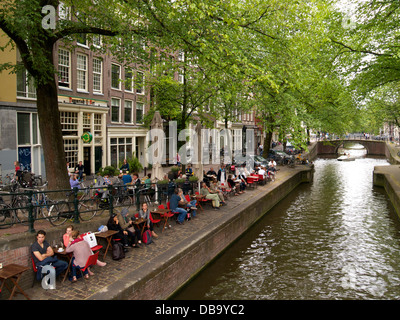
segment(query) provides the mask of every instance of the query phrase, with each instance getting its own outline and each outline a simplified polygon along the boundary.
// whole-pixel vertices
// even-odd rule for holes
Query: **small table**
[[[200,209],[203,210],[203,207],[201,206],[201,202],[207,201],[205,200],[206,198],[206,196],[202,194],[197,194],[195,195],[191,195],[191,198],[196,199],[198,204],[199,204]]]
[[[67,253],[65,248],[63,251],[59,251],[59,249],[57,248],[52,248],[54,253],[56,256],[65,260],[68,261],[68,267],[63,278],[62,282],[63,284],[65,280],[71,269],[71,264],[73,255],[71,254],[73,253]]]
[[[133,224],[136,224],[137,225],[137,229],[140,229],[139,226],[139,225],[143,223],[143,226],[140,228],[143,230],[141,230],[141,234],[143,234],[145,226],[146,226],[145,222],[147,222],[147,219],[139,218],[135,219],[132,219]]]
[[[155,213],[160,215],[160,217],[164,219],[164,225],[162,231],[162,233],[168,223],[169,215],[170,217],[169,213],[172,211],[169,209],[157,209],[153,211],[151,211],[151,214]]]
[[[2,291],[4,284],[8,290],[11,294],[9,298],[9,300],[11,300],[15,294],[20,293],[24,295],[28,300],[30,300],[29,296],[24,292],[18,284],[19,281],[22,274],[30,268],[22,266],[21,265],[13,264],[9,264],[0,269],[0,280],[2,283],[0,288],[0,292]],[[6,282],[9,278],[14,283],[14,287],[11,291]],[[17,289],[19,290],[16,292],[16,288]]]
[[[103,258],[104,260],[105,258],[109,248],[111,245],[112,236],[118,233],[118,231],[114,230],[108,230],[104,232],[95,233],[96,238],[101,238],[106,240],[107,241],[107,245]]]

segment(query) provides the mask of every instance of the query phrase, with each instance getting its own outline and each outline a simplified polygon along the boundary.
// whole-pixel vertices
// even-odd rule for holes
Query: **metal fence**
[[[19,224],[27,225],[30,232],[35,232],[34,226],[36,221],[47,220],[54,226],[58,226],[63,224],[67,221],[74,223],[80,223],[80,221],[88,221],[97,216],[110,216],[114,213],[116,208],[126,208],[138,211],[142,203],[146,202],[150,206],[155,206],[163,202],[167,202],[173,194],[176,187],[182,188],[185,194],[193,194],[198,183],[191,183],[177,184],[173,182],[165,184],[153,184],[152,187],[134,187],[121,184],[105,185],[99,185],[88,187],[54,191],[29,188],[6,192],[0,191],[0,229],[10,227],[15,224]]]

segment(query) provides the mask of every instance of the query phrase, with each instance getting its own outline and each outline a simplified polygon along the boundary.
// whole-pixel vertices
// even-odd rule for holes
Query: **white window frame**
[[[80,53],[78,53],[76,57],[77,61],[77,91],[80,92],[88,92],[88,56],[84,54]]]
[[[111,103],[110,118],[112,123],[120,123],[121,121],[121,99],[117,98],[111,98]],[[118,107],[118,119],[117,121],[113,120],[113,108],[116,108],[114,107]],[[114,102],[115,102],[118,101],[118,105],[115,105]]]
[[[136,102],[135,109],[135,120],[136,124],[143,124],[144,122],[144,114],[145,116],[144,109],[144,103],[142,102]],[[138,105],[141,105],[142,113],[142,117],[141,122],[138,121],[137,116]]]
[[[71,89],[71,55],[70,51],[67,50],[59,47],[58,52],[58,87],[61,89]],[[68,78],[68,82],[61,82],[63,73],[67,73]],[[60,85],[60,83],[64,83],[69,84],[66,86]],[[60,59],[61,54],[65,58],[61,59]],[[62,71],[60,71],[60,67],[64,69],[66,69]],[[68,53],[68,57],[66,58],[65,59],[66,53]],[[69,64],[64,64],[64,62],[66,62]],[[62,60],[64,61],[59,61]]]
[[[111,65],[111,88],[117,90],[121,90],[121,65],[120,65],[113,63]],[[119,67],[118,68],[118,87],[114,87],[113,84],[113,74],[114,76],[113,70],[113,66]]]
[[[144,85],[145,81],[145,77],[144,72],[138,71],[137,72],[136,79],[137,77],[136,84],[136,94],[144,95],[145,93]],[[139,76],[140,73],[142,75],[142,79],[141,83],[138,82]]]
[[[133,122],[133,101],[131,100],[124,100],[124,123],[132,124]],[[127,102],[128,104],[130,103],[130,121],[126,121],[126,112],[128,108],[127,107]]]
[[[93,74],[93,93],[103,94],[103,60],[100,58],[94,57],[92,62],[93,62],[92,72]],[[98,82],[99,80],[99,85],[100,89],[97,89],[97,86],[95,85],[96,77],[99,77]],[[99,61],[99,65],[95,65],[98,63],[95,61]],[[100,66],[100,70],[99,71],[98,66]]]
[[[126,67],[125,69],[124,67],[124,72],[125,78],[124,87],[125,91],[129,92],[133,92],[134,90],[134,83],[133,81],[134,73],[132,69],[133,68]],[[131,74],[130,83],[130,89],[127,89],[126,87],[127,81],[128,83],[127,76],[128,72],[129,73]]]

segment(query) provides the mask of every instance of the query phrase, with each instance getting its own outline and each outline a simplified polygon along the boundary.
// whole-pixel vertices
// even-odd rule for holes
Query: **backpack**
[[[118,242],[115,242],[112,247],[112,259],[115,260],[119,260],[125,258],[125,254],[124,249],[122,243]]]
[[[152,238],[151,231],[147,229],[146,232],[145,230],[142,236],[142,239],[143,243],[148,244],[152,243]]]

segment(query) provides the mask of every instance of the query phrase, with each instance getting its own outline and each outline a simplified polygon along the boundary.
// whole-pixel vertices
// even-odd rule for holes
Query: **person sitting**
[[[268,168],[267,171],[270,176],[271,174],[272,181],[275,181],[276,173],[276,163],[272,158],[268,164]]]
[[[202,185],[202,187],[200,191],[200,194],[205,195],[205,198],[208,199],[212,200],[212,202],[213,208],[219,210],[220,204],[220,199],[218,195],[219,194],[212,194],[210,189],[207,186],[205,182],[203,182]]]
[[[236,184],[233,179],[232,180],[233,175],[229,175],[228,179],[227,180],[229,186],[232,190],[233,191],[235,196],[237,196],[240,194],[237,192],[237,188]]]
[[[74,189],[75,187],[79,189],[80,189],[80,184],[76,177],[76,174],[71,174],[70,179],[70,183],[71,189]]]
[[[215,179],[213,179],[210,184],[209,190],[210,189],[212,194],[217,194],[219,196],[220,200],[223,205],[227,205],[226,204],[223,193],[222,192],[218,187],[218,181]]]
[[[191,164],[187,164],[187,169],[186,167],[185,173],[186,177],[190,177],[193,176],[193,171],[190,165]]]
[[[78,268],[84,268],[88,259],[93,253],[89,245],[86,241],[79,237],[79,232],[75,229],[71,234],[70,242],[66,249],[66,253],[72,253],[73,257],[71,261],[71,266],[72,282],[77,282],[76,273]],[[85,278],[88,279],[90,275],[95,275],[87,268],[83,273]]]
[[[128,232],[127,230],[123,230],[120,224],[118,219],[117,214],[112,214],[109,219],[107,223],[107,227],[109,231],[110,230],[118,231],[118,233],[117,233],[112,236],[112,239],[116,241],[120,240],[125,248],[128,247]]]
[[[131,185],[132,183],[132,178],[128,171],[126,170],[125,170],[122,175],[121,180],[123,181],[124,185]]]
[[[178,205],[188,210],[189,209],[190,209],[193,217],[195,217],[197,208],[196,206],[197,200],[191,200],[190,202],[186,200],[186,199],[181,188],[178,188],[178,194],[180,198],[179,204]]]
[[[133,223],[132,219],[129,218],[128,209],[126,208],[121,211],[122,212],[117,212],[117,218],[122,229],[126,231],[128,239],[128,243],[130,243],[133,248],[140,248],[141,246],[141,232],[138,227],[138,225]]]
[[[214,170],[212,166],[209,171],[207,173],[208,176],[212,176],[217,177],[217,174]]]
[[[158,238],[158,235],[155,233],[153,223],[150,218],[150,211],[146,202],[145,201],[142,205],[142,207],[139,211],[139,218],[146,220],[146,224],[145,227],[146,227],[151,231],[152,235],[154,238]]]
[[[72,232],[74,231],[74,227],[71,225],[69,225],[66,229],[65,233],[63,236],[63,243],[65,247],[69,247],[68,246],[73,239],[72,236]],[[101,267],[106,265],[106,263],[99,260],[98,259],[96,265],[102,266]],[[93,252],[92,253],[93,255]]]
[[[32,244],[31,248],[31,252],[34,263],[37,268],[42,267],[46,265],[51,265],[55,268],[56,276],[57,276],[62,272],[68,268],[68,263],[64,261],[58,259],[54,256],[54,252],[49,243],[45,239],[47,233],[43,230],[39,230],[36,235],[36,241]],[[37,276],[39,280],[41,277],[41,273],[39,270]]]
[[[179,207],[179,203],[181,199],[179,195],[179,189],[177,188],[175,188],[174,193],[171,197],[170,202],[170,210],[173,212],[178,212],[178,216],[176,221],[178,225],[179,224],[183,224],[185,218],[187,214],[187,211],[184,209]]]
[[[264,179],[265,177],[266,172],[263,166],[260,166],[259,170],[258,171],[258,175],[262,175]]]

